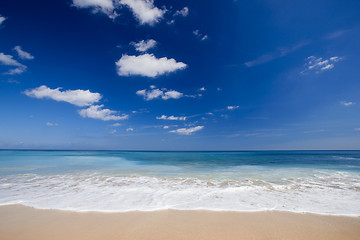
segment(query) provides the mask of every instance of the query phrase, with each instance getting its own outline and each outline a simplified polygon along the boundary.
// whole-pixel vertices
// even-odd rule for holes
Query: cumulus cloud
[[[165,120],[179,120],[183,121],[187,119],[187,117],[181,117],[169,116],[163,115],[160,117],[156,117],[156,119]]]
[[[25,92],[24,92],[27,96],[40,99],[52,99],[56,101],[60,101],[67,102],[74,105],[81,107],[88,106],[93,104],[99,102],[102,97],[101,94],[97,93],[93,93],[88,90],[71,90],[61,91],[61,88],[52,89],[44,85],[41,86],[33,89],[26,90]]]
[[[229,110],[233,110],[238,108],[241,106],[227,106],[228,111]]]
[[[146,41],[142,40],[141,41],[136,43],[137,42],[133,42],[131,43],[135,48],[136,50],[141,52],[145,52],[150,49],[155,47],[157,43],[155,40],[151,39],[150,39]]]
[[[1,14],[0,17],[0,27],[2,24],[7,18],[2,16]]]
[[[133,13],[135,17],[140,23],[140,24],[144,24],[153,25],[161,20],[166,10],[162,10],[154,6],[154,1],[152,0],[120,0],[120,3],[127,6]]]
[[[147,101],[149,101],[155,99],[160,98],[164,100],[173,99],[178,99],[184,96],[184,94],[180,92],[173,90],[167,90],[166,88],[160,89],[152,88],[154,89],[148,90],[144,89],[142,90],[138,90],[136,93],[137,95],[142,96]]]
[[[184,9],[178,10],[174,13],[174,16],[178,16],[179,15],[185,17],[189,14],[189,10],[188,7],[187,7],[182,8]]]
[[[197,29],[198,30],[194,30],[193,33],[196,37],[197,37],[202,41],[206,40],[207,38],[208,40],[208,35],[200,33],[201,32]]]
[[[103,105],[93,105],[88,108],[79,110],[78,113],[84,118],[88,118],[99,119],[104,121],[115,120],[123,120],[128,119],[128,115],[125,114],[120,116],[121,115],[117,115],[117,111],[115,111],[108,109],[103,109]]]
[[[189,135],[193,134],[193,133],[203,129],[205,127],[203,126],[194,126],[196,127],[186,128],[182,128],[170,131],[170,132],[175,133],[177,133],[181,135]]]
[[[328,59],[318,58],[314,56],[311,56],[305,59],[305,68],[301,73],[303,74],[309,72],[314,71],[317,73],[318,73],[329,70],[334,68],[334,64],[344,59],[342,58],[337,56],[331,57]]]
[[[60,124],[56,123],[47,122],[46,125],[47,126],[51,127],[54,126],[60,126],[58,125]]]
[[[341,104],[347,107],[348,106],[354,105],[356,103],[352,102],[341,101],[340,104]]]
[[[201,91],[206,91],[205,87],[202,87],[198,90]]]
[[[113,1],[114,0],[73,0],[73,6],[77,7],[78,8],[90,8],[92,9],[94,13],[101,12],[106,14],[110,16],[111,17],[113,13],[113,11],[115,7]]]
[[[24,59],[30,60],[35,58],[33,57],[35,56],[33,56],[29,53],[21,49],[21,46],[15,46],[14,49],[17,53],[19,57],[19,58]]]
[[[117,71],[118,75],[122,76],[126,76],[137,75],[149,77],[154,77],[186,68],[188,66],[182,62],[178,62],[174,59],[169,59],[165,57],[161,58],[157,58],[152,54],[145,54],[137,56],[129,56],[125,54],[116,62]]]
[[[177,99],[183,97],[183,93],[173,90],[168,90],[170,91],[165,91],[162,97],[162,99],[166,100],[169,99],[174,98],[172,99]]]
[[[0,53],[0,64],[4,65],[17,67],[18,68],[11,69],[7,72],[5,74],[11,75],[20,74],[26,71],[27,67],[24,65],[18,62],[17,60],[13,59],[13,56],[11,55],[7,55],[3,53]]]
[[[74,0],[72,5],[78,8],[87,8],[91,9],[93,13],[101,12],[109,16],[109,18],[114,19],[118,16],[117,10],[121,8],[121,6],[125,6],[129,8],[137,20],[142,24],[147,24],[152,26],[153,25],[161,20],[166,10],[163,10],[156,7],[153,0]]]

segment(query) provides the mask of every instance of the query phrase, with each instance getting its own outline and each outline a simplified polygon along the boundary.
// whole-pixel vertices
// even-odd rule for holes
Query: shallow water
[[[0,155],[0,204],[10,204],[17,203],[38,208],[75,210],[76,211],[127,211],[136,210],[149,211],[163,209],[198,209],[244,211],[274,210],[360,216],[360,151],[272,151],[250,152],[132,152],[110,151],[21,151],[1,150]]]

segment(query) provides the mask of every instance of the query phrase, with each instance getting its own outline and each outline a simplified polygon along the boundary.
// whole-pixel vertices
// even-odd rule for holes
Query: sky
[[[40,1],[2,0],[0,6],[0,149],[69,149],[100,150],[271,150],[326,149],[360,149],[360,0],[305,0],[301,1],[267,0],[182,1],[178,0],[62,0]]]

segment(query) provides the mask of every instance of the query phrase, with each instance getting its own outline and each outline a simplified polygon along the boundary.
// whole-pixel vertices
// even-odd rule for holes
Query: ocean
[[[251,211],[274,210],[335,215],[360,216],[360,151],[249,151],[227,152],[159,152],[107,151],[46,151],[24,150],[0,150],[0,205],[19,204],[42,209],[53,209],[77,211],[122,212],[137,210],[142,211],[150,211],[166,209],[232,211]]]

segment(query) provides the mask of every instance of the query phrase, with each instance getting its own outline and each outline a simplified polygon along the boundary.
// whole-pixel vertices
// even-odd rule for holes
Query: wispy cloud
[[[152,39],[147,39],[149,40],[142,40],[138,42],[131,42],[131,45],[133,45],[137,51],[141,52],[145,52],[150,49],[155,47],[157,43],[156,41]]]
[[[184,9],[178,10],[174,13],[174,16],[178,16],[179,15],[185,17],[189,14],[189,8],[187,7],[182,8]]]
[[[227,109],[230,110],[234,110],[240,107],[241,106],[227,106]]]
[[[0,27],[7,18],[1,15],[0,16]]]
[[[132,127],[126,129],[127,132],[130,132],[134,131],[134,128],[130,128]]]
[[[11,75],[20,74],[26,71],[27,67],[16,60],[14,59],[12,55],[7,55],[3,53],[0,53],[0,64],[3,65],[15,67],[17,68],[11,69],[7,72],[5,74]]]
[[[111,124],[110,127],[118,127],[122,125],[121,123],[113,123],[115,124]]]
[[[101,12],[106,14],[110,17],[113,16],[114,12],[113,12],[115,7],[114,4],[113,0],[73,0],[73,6],[74,6],[78,8],[88,8],[92,9],[93,13],[96,13]]]
[[[349,102],[345,101],[341,101],[340,104],[346,106],[346,107],[356,104],[354,102],[348,101]]]
[[[26,66],[14,59],[12,55],[7,55],[3,53],[0,53],[0,64],[10,66],[17,67],[12,69],[11,69],[7,72],[3,73],[9,75],[14,75],[21,74],[27,70],[27,66]],[[20,59],[25,59],[30,60],[35,58],[29,53],[22,50],[20,46],[17,46],[13,48],[17,53]]]
[[[59,126],[59,124],[58,123],[54,123],[48,122],[47,121],[46,126],[53,127]]]
[[[184,121],[188,118],[184,116],[177,117],[173,116],[169,116],[163,115],[159,117],[156,117],[156,119],[163,120],[179,120]]]
[[[198,90],[201,91],[206,91],[205,87],[202,87]]]
[[[119,76],[125,76],[138,75],[148,77],[156,77],[167,73],[176,72],[174,71],[185,69],[187,66],[184,62],[176,62],[174,58],[169,59],[166,57],[161,58],[157,58],[152,54],[145,54],[137,56],[130,56],[125,54],[116,62],[117,72]]]
[[[15,46],[14,49],[17,53],[19,57],[19,58],[23,59],[30,60],[34,59],[34,56],[33,56],[29,53],[23,50],[22,50],[21,46]]]
[[[193,31],[193,34],[202,41],[206,40],[207,38],[208,40],[208,35],[201,33],[199,33],[201,32],[197,29]]]
[[[266,63],[271,61],[285,56],[305,46],[310,43],[308,41],[304,41],[290,47],[283,47],[279,49],[276,51],[266,54],[262,55],[259,57],[255,59],[244,63],[246,67],[251,67]]]
[[[172,133],[176,133],[180,135],[190,135],[194,133],[195,132],[202,130],[205,127],[203,126],[194,126],[196,127],[186,128],[180,128],[175,130],[169,131]]]
[[[155,88],[151,88],[153,89],[147,90],[145,89],[136,91],[136,94],[143,97],[146,101],[148,101],[159,98],[164,100],[173,99],[178,99],[185,96],[183,93],[173,90],[168,90],[165,88],[159,89]]]
[[[350,29],[340,29],[342,30],[338,30],[333,32],[329,34],[324,38],[328,39],[335,39],[340,37],[351,31]]]
[[[318,58],[314,56],[311,56],[305,59],[305,68],[302,72],[301,70],[301,74],[304,74],[310,72],[320,73],[334,68],[335,64],[336,63],[343,60],[343,58],[336,56],[331,57],[327,59],[322,58]]]

